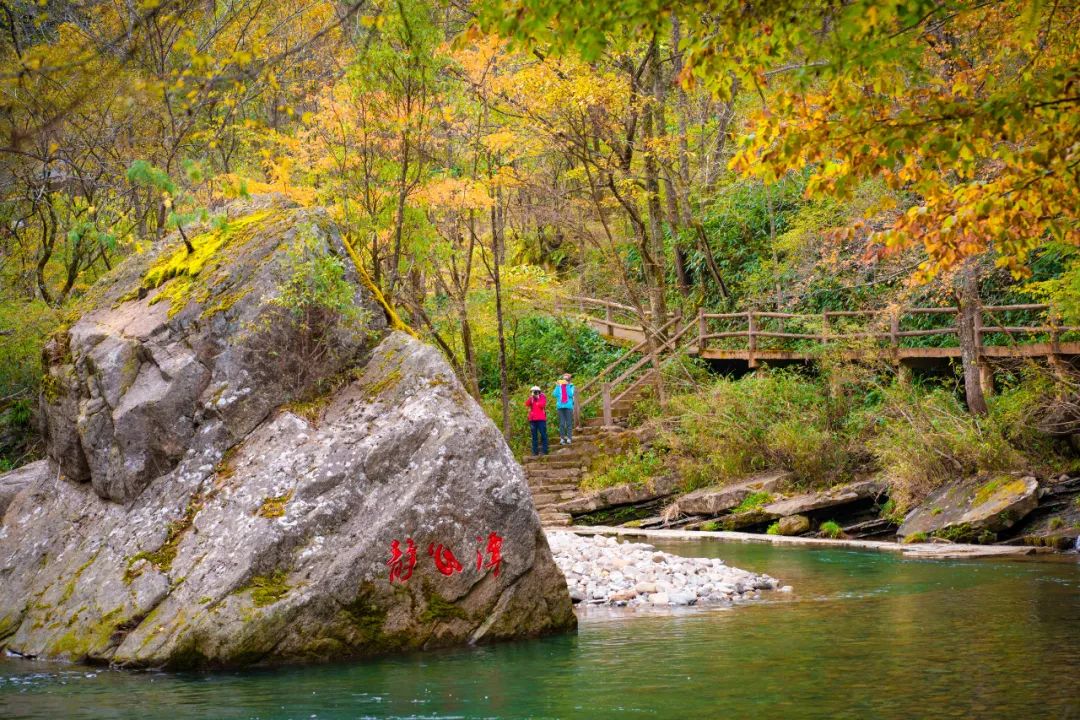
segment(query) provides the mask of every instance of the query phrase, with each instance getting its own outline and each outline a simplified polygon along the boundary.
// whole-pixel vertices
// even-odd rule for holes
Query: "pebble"
[[[571,598],[575,603],[623,606],[679,606],[709,604],[729,604],[761,598],[760,590],[791,592],[790,586],[784,586],[776,579],[729,566],[716,558],[687,558],[662,552],[647,543],[619,542],[614,538],[601,536],[581,536],[567,531],[551,530],[546,533],[556,563],[566,578]]]

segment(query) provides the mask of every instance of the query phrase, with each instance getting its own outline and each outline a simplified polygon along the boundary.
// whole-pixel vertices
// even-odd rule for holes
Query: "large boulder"
[[[1039,500],[1039,484],[1036,478],[1011,475],[1001,475],[992,478],[976,477],[950,483],[940,488],[906,516],[896,535],[903,540],[913,540],[933,536],[955,541],[970,542],[993,541],[998,533],[1011,527],[1037,507]]]
[[[0,648],[23,655],[97,661],[135,667],[199,667],[324,660],[536,635],[570,629],[576,624],[565,582],[552,559],[520,469],[498,431],[464,390],[438,351],[401,333],[387,334],[344,256],[340,238],[324,212],[275,206],[235,214],[227,229],[196,237],[194,255],[172,245],[156,255],[132,258],[93,292],[83,316],[50,344],[45,406],[49,460],[28,469],[0,524]],[[321,278],[313,287],[346,287],[311,308],[297,284],[313,272]]]

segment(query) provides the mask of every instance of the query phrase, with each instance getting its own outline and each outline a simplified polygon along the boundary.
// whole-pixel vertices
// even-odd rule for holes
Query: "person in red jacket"
[[[542,455],[548,455],[548,442],[546,422],[546,398],[538,385],[531,388],[530,396],[526,399],[525,404],[528,409],[528,418],[530,426],[532,446],[532,455],[537,456],[542,448]]]

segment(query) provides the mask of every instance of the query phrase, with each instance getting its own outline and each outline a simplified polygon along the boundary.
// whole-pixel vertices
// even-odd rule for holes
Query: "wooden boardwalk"
[[[659,327],[642,323],[641,318],[649,319],[649,314],[623,304],[600,299],[570,296],[557,299],[556,311],[582,321],[610,340],[622,341],[629,347],[612,363],[578,389],[579,422],[583,422],[582,412],[598,412],[593,424],[609,426],[615,422],[615,410],[635,397],[645,385],[654,383],[663,403],[663,383],[656,383],[662,358],[678,350],[709,360],[743,364],[748,370],[762,365],[811,364],[824,358],[875,359],[890,362],[899,370],[938,365],[961,358],[956,308],[938,307],[893,308],[869,311],[831,311],[814,315],[749,310],[731,313],[710,313],[703,310],[689,319],[676,314]],[[1080,361],[1080,328],[1058,323],[1048,304],[982,306],[975,315],[980,380],[986,392],[992,392],[994,365],[1010,359],[1043,359],[1056,366]],[[929,344],[917,344],[916,338],[932,338]]]
[[[814,315],[752,311],[729,313],[699,312],[680,340],[687,352],[706,359],[741,361],[753,368],[762,363],[814,362],[823,355],[853,357],[879,352],[899,363],[914,364],[921,360],[954,359],[961,357],[954,308],[916,308],[873,311],[834,311]],[[978,315],[979,357],[990,359],[1017,358],[1070,358],[1080,356],[1080,339],[1073,339],[1080,327],[1057,325],[1049,314],[1050,306],[1043,304],[983,306]],[[578,309],[578,317],[606,338],[645,345],[646,327],[626,317],[637,312],[630,306],[598,299],[571,297],[569,305]],[[906,318],[927,318],[933,316],[952,321],[937,327],[904,328]],[[909,338],[934,337],[948,345],[905,345]],[[1008,324],[995,318],[1010,318],[1013,322],[1019,314],[1037,320],[1028,324]]]

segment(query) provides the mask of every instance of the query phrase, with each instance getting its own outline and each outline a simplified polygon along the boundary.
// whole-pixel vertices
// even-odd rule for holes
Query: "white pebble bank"
[[[790,591],[790,587],[781,587],[776,579],[725,565],[722,560],[707,558],[688,558],[657,551],[653,546],[642,543],[618,542],[614,537],[594,536],[580,536],[572,532],[551,530],[546,533],[556,563],[565,576],[571,597],[575,603],[624,606],[664,605],[727,604],[759,598],[761,590],[775,590]]]

